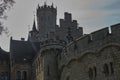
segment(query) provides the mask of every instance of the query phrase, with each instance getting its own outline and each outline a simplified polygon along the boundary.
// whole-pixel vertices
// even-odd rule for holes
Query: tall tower
[[[37,24],[38,26],[37,27],[39,32],[40,40],[42,41],[47,39],[48,38],[48,34],[51,32],[55,32],[56,20],[57,11],[55,7],[54,9],[53,3],[51,6],[46,5],[46,2],[44,5],[40,7],[38,4],[37,15]]]

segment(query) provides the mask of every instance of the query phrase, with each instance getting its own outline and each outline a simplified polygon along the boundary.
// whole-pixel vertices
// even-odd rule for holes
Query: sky
[[[36,9],[39,3],[40,6],[44,5],[44,1],[45,2],[49,5],[50,5],[53,3],[56,8],[57,6],[57,23],[59,26],[59,20],[60,18],[64,18],[64,12],[67,12],[72,13],[72,19],[77,20],[80,27],[83,27],[84,34],[88,33],[87,34],[105,27],[109,27],[111,25],[115,24],[120,23],[120,0],[15,0],[16,2],[12,8],[12,9],[7,12],[8,17],[4,22],[5,27],[7,27],[9,31],[9,36],[5,34],[2,34],[0,37],[0,45],[4,50],[9,51],[10,42],[10,38],[11,36],[16,40],[20,40],[21,37],[25,38],[27,41],[28,33],[31,29],[33,24],[34,16],[36,12]],[[35,18],[36,20],[36,17]]]

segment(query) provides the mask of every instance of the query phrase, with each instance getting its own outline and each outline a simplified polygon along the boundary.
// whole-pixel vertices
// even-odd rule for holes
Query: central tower
[[[42,41],[47,39],[48,38],[48,34],[51,32],[55,32],[56,20],[57,10],[58,9],[54,8],[53,3],[51,6],[47,6],[46,3],[44,5],[40,7],[38,4],[37,15],[37,27],[39,32],[40,40]]]

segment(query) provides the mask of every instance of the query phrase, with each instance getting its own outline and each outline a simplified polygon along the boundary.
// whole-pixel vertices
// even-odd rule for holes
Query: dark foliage
[[[1,35],[3,31],[4,33],[8,34],[8,29],[3,26],[2,21],[2,20],[7,18],[6,11],[12,7],[15,2],[14,0],[0,0],[0,35]]]

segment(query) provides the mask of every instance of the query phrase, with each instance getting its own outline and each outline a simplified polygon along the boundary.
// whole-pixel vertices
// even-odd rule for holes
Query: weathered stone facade
[[[60,56],[62,57],[59,61],[60,79],[63,80],[69,79],[70,80],[74,79],[85,80],[94,80],[92,79],[99,80],[118,80],[120,79],[119,75],[120,75],[119,69],[120,69],[119,65],[120,61],[119,62],[120,54],[119,56],[120,44],[119,46],[120,42],[119,41],[120,39],[116,37],[120,37],[117,34],[119,33],[120,25],[120,24],[116,24],[118,25],[114,25],[111,27],[111,31],[114,33],[107,33],[109,32],[107,28],[103,29],[100,30],[84,36],[78,39],[70,44],[65,48],[66,50],[66,52],[63,52]],[[101,36],[97,36],[100,34],[102,34]],[[76,48],[73,47],[77,46],[76,47]],[[92,35],[94,36],[91,36]]]
[[[8,52],[6,52],[0,48],[0,80],[9,80],[10,78],[10,68],[9,63],[10,65],[9,60],[9,56],[10,56]]]
[[[28,39],[26,42],[22,37],[22,40],[13,40],[11,37],[10,48],[10,53],[7,53],[7,55],[4,61],[8,61],[8,64],[2,65],[0,65],[0,72],[8,72],[9,75],[7,79],[5,78],[0,80],[54,80],[120,80],[120,28],[120,24],[112,25],[109,30],[109,28],[107,27],[103,29],[84,35],[83,33],[83,29],[76,24],[78,24],[76,20],[72,20],[72,17],[70,13],[65,12],[65,17],[64,19],[60,19],[60,26],[56,24],[56,20],[57,10],[53,5],[49,6],[45,4],[46,5],[40,6],[42,7],[38,6],[37,11],[37,26],[35,25],[35,21],[34,21],[32,30],[29,33]],[[0,55],[1,56],[5,56],[1,54],[4,53],[6,56],[6,52],[5,52],[0,49],[1,50]],[[110,30],[111,28],[111,32],[110,34]]]

